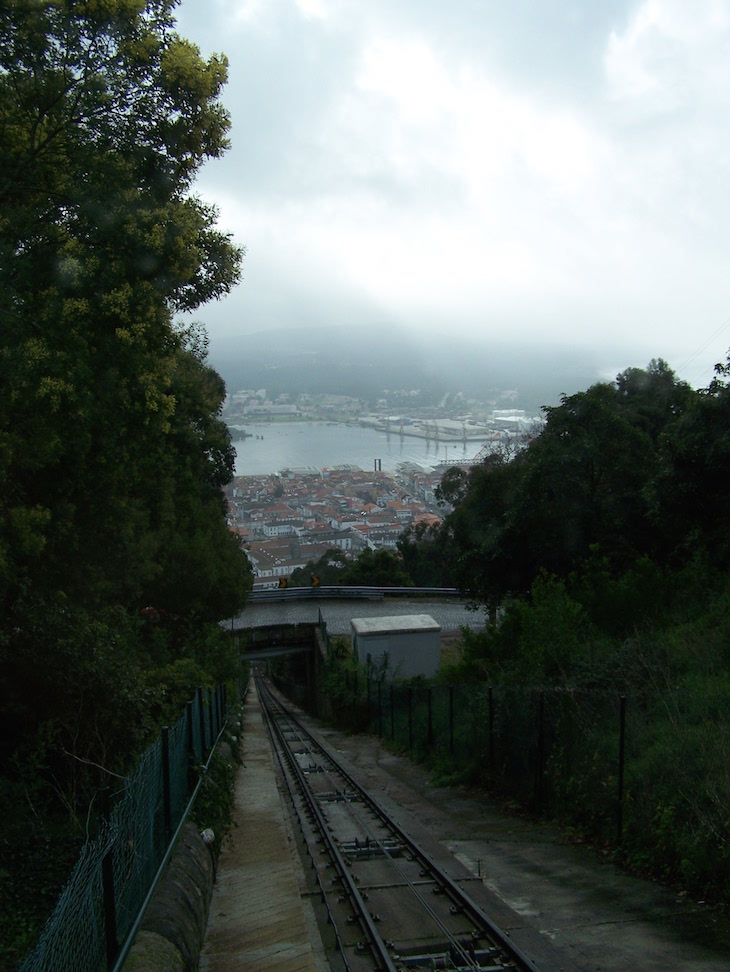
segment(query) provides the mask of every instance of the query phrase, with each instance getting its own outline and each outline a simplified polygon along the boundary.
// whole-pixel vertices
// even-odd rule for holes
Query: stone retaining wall
[[[124,967],[124,972],[194,972],[197,968],[205,933],[213,887],[215,867],[210,849],[204,842],[195,824],[185,823],[172,856],[148,909]]]

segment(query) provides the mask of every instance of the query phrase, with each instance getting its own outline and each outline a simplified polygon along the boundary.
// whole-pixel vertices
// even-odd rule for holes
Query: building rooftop
[[[399,633],[406,633],[441,632],[441,626],[429,615],[422,614],[420,615],[407,615],[384,617],[354,618],[350,622],[357,635],[369,635]]]

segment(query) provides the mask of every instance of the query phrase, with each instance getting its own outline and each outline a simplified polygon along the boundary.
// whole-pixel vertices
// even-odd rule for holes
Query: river
[[[266,423],[246,426],[250,436],[244,439],[233,439],[237,454],[235,472],[237,476],[275,474],[286,468],[299,469],[309,467],[319,470],[344,465],[354,465],[366,470],[373,470],[375,461],[379,460],[383,472],[395,472],[400,463],[411,462],[428,470],[443,461],[461,462],[471,460],[479,451],[483,443],[477,441],[441,443],[394,432],[388,433],[369,428],[336,423],[307,421]]]

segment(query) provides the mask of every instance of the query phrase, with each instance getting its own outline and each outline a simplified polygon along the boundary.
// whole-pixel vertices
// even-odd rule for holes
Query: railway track
[[[268,687],[263,678],[256,681],[262,708],[289,796],[309,881],[326,919],[322,936],[333,970],[397,972],[427,968],[476,972],[538,972],[537,968],[445,871],[408,836]]]

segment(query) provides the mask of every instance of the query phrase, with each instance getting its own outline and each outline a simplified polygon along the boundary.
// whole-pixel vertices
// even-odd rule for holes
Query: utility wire
[[[724,322],[707,340],[688,357],[680,367],[678,371],[683,371],[719,337],[725,331],[730,327],[730,316]]]

